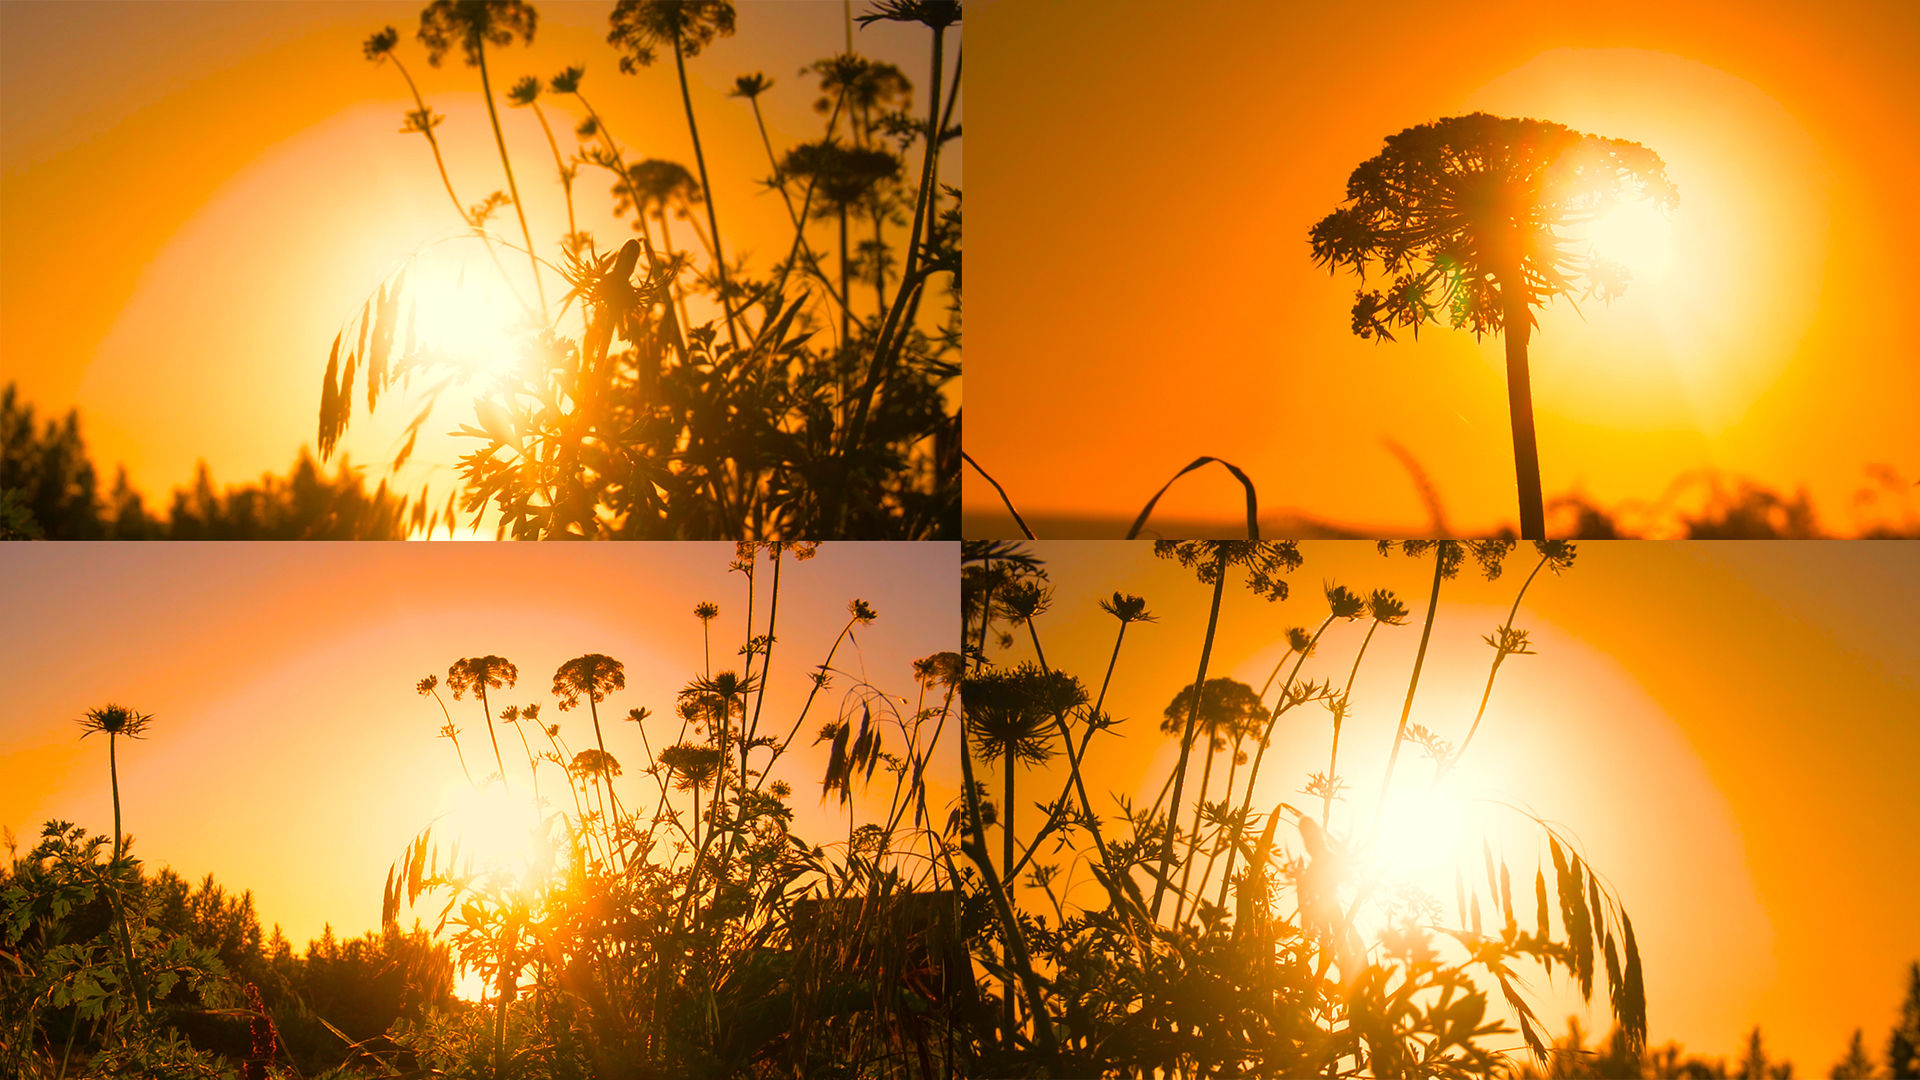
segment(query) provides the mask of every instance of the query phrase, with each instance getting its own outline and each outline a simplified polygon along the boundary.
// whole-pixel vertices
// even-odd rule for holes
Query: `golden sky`
[[[1860,1026],[1873,1047],[1894,1020],[1907,962],[1920,957],[1920,861],[1913,858],[1920,797],[1911,780],[1920,741],[1920,572],[1909,545],[1895,542],[1700,542],[1585,543],[1565,576],[1539,575],[1514,625],[1530,632],[1537,655],[1511,657],[1499,673],[1486,719],[1456,777],[1468,882],[1480,878],[1482,830],[1521,876],[1546,854],[1537,828],[1480,798],[1522,805],[1572,835],[1632,915],[1645,965],[1651,1038],[1712,1055],[1736,1055],[1750,1026],[1762,1024],[1771,1052],[1821,1075]],[[1089,789],[1098,805],[1111,790],[1150,804],[1177,760],[1177,740],[1157,731],[1164,708],[1196,673],[1212,590],[1142,544],[1036,543],[1057,589],[1052,610],[1037,622],[1048,661],[1098,693],[1118,624],[1095,604],[1117,590],[1143,596],[1159,621],[1129,628],[1105,708],[1122,722],[1116,734],[1096,737],[1088,756]],[[1326,613],[1322,584],[1392,589],[1414,612],[1408,626],[1381,628],[1363,659],[1341,743],[1340,771],[1355,787],[1332,814],[1337,837],[1355,813],[1370,816],[1417,646],[1432,562],[1378,555],[1370,542],[1305,542],[1289,600],[1271,605],[1230,578],[1209,677],[1230,676],[1259,689],[1284,647],[1287,626],[1315,627]],[[1412,718],[1458,745],[1473,717],[1492,653],[1480,637],[1501,625],[1536,555],[1515,553],[1499,581],[1483,582],[1470,569],[1445,585]],[[1260,775],[1259,812],[1284,799],[1319,817],[1319,800],[1298,794],[1309,771],[1326,769],[1331,727],[1322,707],[1287,713]],[[1345,682],[1364,631],[1363,624],[1335,624],[1300,677]],[[1431,843],[1422,826],[1404,847],[1452,916],[1451,840]],[[1031,803],[1055,798],[1065,773],[1025,771],[1016,784],[1029,827],[1040,820]],[[1578,996],[1559,986],[1539,1012],[1559,1033]],[[1425,784],[1429,765],[1406,749],[1395,783]],[[1005,661],[1032,658],[1023,634]],[[1098,891],[1083,868],[1071,887]],[[999,791],[998,764],[978,774]],[[1298,851],[1300,838],[1284,827],[1277,837]],[[1602,1002],[1587,1030],[1607,1027]]]
[[[1501,340],[1438,327],[1385,344],[1352,336],[1348,318],[1358,280],[1312,266],[1307,230],[1342,202],[1348,173],[1404,127],[1477,110],[1558,121],[1579,130],[1639,141],[1662,155],[1681,198],[1669,220],[1631,223],[1621,256],[1638,280],[1613,304],[1556,302],[1540,314],[1530,359],[1546,495],[1582,492],[1604,505],[1659,498],[1679,475],[1711,466],[1790,495],[1805,484],[1827,530],[1854,531],[1852,497],[1876,462],[1919,480],[1920,349],[1899,310],[1916,285],[1914,193],[1920,186],[1920,8],[1910,3],[1642,0],[1579,6],[1502,1],[1470,5],[1159,4],[1062,0],[980,4],[971,14],[980,59],[972,82],[979,146],[972,164],[969,260],[974,285],[968,449],[1029,513],[1130,518],[1167,476],[1201,453],[1234,460],[1259,484],[1263,507],[1388,533],[1428,526],[1415,484],[1386,441],[1401,445],[1433,480],[1455,530],[1493,530],[1517,517]],[[1240,491],[1223,472],[1189,478],[1161,504],[1166,517],[1232,519]],[[967,509],[1002,535],[1013,534],[990,489],[968,475]]]
[[[167,864],[192,881],[209,872],[231,890],[252,889],[263,925],[279,924],[298,947],[328,924],[348,935],[377,927],[385,873],[417,832],[463,801],[466,788],[438,706],[414,692],[419,678],[437,673],[475,775],[493,772],[477,703],[445,694],[446,667],[461,657],[500,654],[520,669],[517,689],[491,692],[495,708],[537,701],[576,751],[594,745],[586,708],[558,713],[549,690],[553,671],[570,658],[599,651],[624,663],[628,686],[600,705],[608,750],[629,770],[617,786],[630,796],[649,783],[637,731],[622,718],[631,707],[649,707],[654,748],[673,737],[675,694],[704,668],[697,602],[720,605],[712,628],[713,670],[739,670],[746,615],[746,580],[729,570],[731,543],[683,543],[581,547],[537,545],[13,545],[0,571],[0,684],[8,689],[0,726],[0,820],[28,850],[46,819],[67,819],[105,836],[113,831],[106,744],[71,723],[89,708],[120,702],[155,716],[147,739],[118,745],[124,827],[151,868]],[[826,756],[810,742],[818,726],[835,718],[846,694],[862,678],[886,694],[915,698],[912,661],[958,646],[956,547],[946,543],[824,545],[812,561],[784,565],[766,723],[785,732],[857,597],[880,616],[834,656],[835,679],[775,774],[793,784],[796,834],[824,844],[845,833],[845,816],[818,797]],[[948,752],[928,766],[930,792],[940,807],[958,791],[958,760]],[[753,634],[764,634],[770,566],[762,556]]]
[[[109,485],[117,462],[150,497],[191,479],[195,460],[206,459],[221,483],[287,470],[300,446],[313,443],[321,376],[331,340],[387,275],[424,250],[414,281],[481,283],[495,271],[454,215],[423,139],[396,133],[412,101],[396,71],[363,60],[361,42],[386,24],[401,30],[399,55],[444,123],[438,131],[457,195],[468,205],[505,186],[474,72],[452,55],[434,70],[414,38],[421,2],[138,3],[0,3],[0,381],[12,380],[43,414],[79,406],[85,435]],[[846,49],[845,5],[834,0],[748,2],[738,5],[738,34],[714,42],[687,66],[728,256],[750,254],[757,269],[784,255],[791,234],[780,198],[759,182],[771,172],[750,107],[726,96],[736,76],[763,70],[776,84],[761,100],[775,151],[821,134],[817,80],[799,68]],[[488,52],[496,96],[524,74],[548,77],[571,63],[587,67],[582,91],[612,127],[630,162],[655,156],[694,165],[671,56],[629,77],[604,39],[610,3],[539,3],[535,42]],[[553,258],[567,219],[548,144],[533,114],[497,103],[534,239]],[[853,31],[857,51],[901,65],[923,101],[929,72],[924,27],[881,23]],[[612,218],[606,173],[584,168],[575,191],[581,224],[609,251],[633,232]],[[360,464],[390,461],[412,410],[396,405],[351,429],[342,446]],[[428,467],[471,447],[424,435],[407,480],[446,486],[448,473]],[[498,316],[501,297],[485,295],[436,319],[453,335]],[[570,105],[543,97],[564,154],[574,149]],[[955,142],[943,158],[943,180],[959,185],[961,158]],[[459,404],[448,402],[427,433],[452,429]],[[675,223],[677,247],[693,243],[688,226]],[[510,209],[492,225],[518,235]],[[951,81],[958,39],[949,36],[947,82]]]

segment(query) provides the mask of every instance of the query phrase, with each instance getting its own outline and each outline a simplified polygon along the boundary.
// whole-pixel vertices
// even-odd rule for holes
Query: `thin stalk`
[[[1468,733],[1455,753],[1437,770],[1434,781],[1436,785],[1460,760],[1476,734],[1484,715],[1496,675],[1507,654],[1500,651],[1496,644],[1496,652],[1476,715]],[[1517,594],[1506,621],[1500,629],[1501,641],[1510,633],[1519,606],[1527,590],[1540,570],[1547,565],[1548,559],[1543,555]]]
[[[492,717],[483,674],[479,680],[477,688],[481,698],[485,717],[497,765],[504,789],[510,794],[510,784],[505,773],[504,762],[499,750],[497,736],[492,723]]]
[[[1280,718],[1287,710],[1286,701],[1287,695],[1307,657],[1313,652],[1318,642],[1334,619],[1330,613],[1318,627],[1304,650],[1299,652],[1292,669],[1282,684],[1280,696],[1254,755],[1246,785],[1246,791],[1238,811],[1240,820],[1249,821],[1260,768]],[[1238,856],[1238,846],[1233,846],[1228,849],[1226,866],[1221,884],[1219,903],[1224,907],[1227,891]],[[1261,690],[1261,700],[1288,656],[1283,655]]]
[[[964,729],[961,758],[964,797],[967,805],[967,821],[972,843],[964,846],[977,866],[1002,928],[1009,969],[1024,987],[1035,1032],[1035,1040],[1044,1058],[1052,1059],[1058,1046],[1045,1006],[1045,1000],[1024,942],[1024,932],[1014,914],[1004,884],[994,870],[988,857],[971,757]],[[1003,983],[1005,992],[1003,1037],[1005,1050],[1012,1051],[1016,1044],[1012,1015],[1014,992],[1014,978],[1010,976]]]
[[[546,319],[547,307],[539,272],[539,265],[512,169],[491,91],[483,44],[474,47],[483,87],[483,96],[486,103],[492,128],[520,227],[527,247],[531,270],[541,311],[542,321]]]
[[[775,644],[781,563],[781,549],[775,546],[772,550],[773,558],[773,578],[770,586],[769,613],[766,633],[767,645],[761,659],[760,689],[755,699],[755,704],[751,722],[747,725],[740,752],[741,769],[740,790],[745,791],[748,785],[747,764],[748,745],[757,733],[761,709],[765,699],[772,654]],[[748,669],[749,681],[751,677],[750,663]]]
[[[446,191],[458,214],[466,224],[472,224],[465,207],[457,197],[452,187],[436,137],[428,123],[431,115],[414,81],[397,56],[389,51],[388,55],[407,83],[415,101],[418,113],[423,121],[421,125],[422,132],[429,144],[441,179]]]
[[[1101,866],[1106,867],[1110,862],[1081,773],[1082,751],[1078,753],[1074,749],[1072,735],[1064,714],[1055,717],[1068,758],[1070,790],[1077,792],[1090,834],[1095,842]],[[1045,657],[1033,619],[1029,616],[1025,620],[1041,669],[1050,676],[1052,671]],[[1031,858],[1040,838],[1037,834],[1022,863]],[[1058,802],[1063,803],[1070,791],[1064,789]],[[1041,830],[1042,835],[1052,827],[1052,821]],[[1017,878],[1018,866],[1008,876]],[[1117,640],[1114,657],[1117,661],[1118,644]],[[1090,721],[1088,736],[1094,727]]]
[[[144,978],[134,959],[130,927],[120,895],[120,862],[124,851],[117,774],[116,732],[109,730],[110,779],[114,806],[114,842],[113,859],[109,866],[109,878],[107,892],[120,932],[120,943],[128,979],[134,994],[136,1005],[143,1020],[149,1015]]]
[[[565,164],[549,123],[537,100],[530,103],[550,146],[563,188],[568,216],[568,233],[570,237],[578,233],[575,219],[575,211],[572,195],[574,174]]]
[[[1207,629],[1194,685],[1199,688],[1189,709],[1178,762],[1174,775],[1167,830],[1160,855],[1160,871],[1156,875],[1156,885],[1149,916],[1157,921],[1165,894],[1173,852],[1175,831],[1181,804],[1182,790],[1211,652],[1214,642],[1227,572],[1227,552],[1223,546],[1217,556],[1215,566],[1216,579]]]
[[[610,816],[605,826],[608,830],[608,842],[610,849],[615,845],[614,837],[618,827],[617,812],[612,805],[611,780],[609,773],[610,757],[605,749],[604,740],[598,719],[596,697],[590,685],[587,694],[597,744],[601,752],[600,767],[598,773],[602,786],[607,789]]]
[[[709,180],[688,86],[678,24],[675,24],[674,52],[683,102],[701,181],[702,189],[706,194],[706,207],[713,243],[717,275],[720,283],[720,305],[726,318],[730,341],[737,352],[739,344],[734,314],[728,300],[729,284],[715,208],[715,196]]]
[[[1204,763],[1201,786],[1194,810],[1187,855],[1183,862],[1181,883],[1175,901],[1172,921],[1176,926],[1180,923],[1191,875],[1193,864],[1198,861],[1197,854],[1200,838],[1202,812],[1210,785],[1211,772],[1217,753],[1211,730],[1204,733],[1208,744]],[[1205,889],[1205,876],[1200,887]]]
[[[540,800],[540,792],[537,767],[537,760],[531,749],[530,745],[519,722],[515,720],[513,724],[514,729],[522,740],[524,750],[527,756],[532,776],[536,803]],[[506,717],[502,717],[504,723]]]
[[[437,688],[431,692],[437,704],[442,708],[447,724],[447,728],[450,733],[449,738],[455,747],[457,756],[471,788],[474,784],[470,770],[464,759],[464,753],[458,741],[453,722],[449,711],[438,693]]]
[[[1405,733],[1431,635],[1445,563],[1445,541],[1441,541],[1435,549],[1435,566],[1428,607],[1406,697],[1382,783],[1372,827],[1376,833],[1382,817],[1398,755]]]
[[[915,215],[908,235],[915,241],[910,243],[898,290],[874,343],[873,354],[865,380],[858,393],[855,412],[844,446],[849,450],[858,446],[864,431],[872,400],[879,390],[895,350],[892,338],[897,329],[904,341],[905,330],[901,320],[919,286],[920,236],[928,221],[942,131],[940,114],[941,82],[944,66],[943,47],[945,27],[935,26],[933,32],[928,125],[922,163],[920,190],[916,194]],[[841,499],[843,513],[846,502]]]
[[[1336,713],[1327,779],[1328,788],[1323,794],[1323,812],[1321,825],[1331,834],[1330,811],[1333,785],[1337,763],[1337,754],[1341,729],[1341,720]],[[1378,620],[1372,620],[1353,664],[1347,684],[1342,693],[1342,702],[1347,701],[1360,663],[1375,632],[1380,624]]]

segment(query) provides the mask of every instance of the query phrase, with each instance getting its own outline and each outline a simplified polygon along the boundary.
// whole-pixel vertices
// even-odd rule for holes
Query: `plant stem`
[[[1326,776],[1328,788],[1323,794],[1323,812],[1321,825],[1331,834],[1330,810],[1337,759],[1337,754],[1341,729],[1341,718],[1336,713],[1328,772]],[[1343,703],[1347,701],[1360,663],[1375,632],[1380,624],[1378,620],[1372,620],[1357,654],[1341,699]]]
[[[146,996],[144,978],[134,959],[130,927],[120,893],[120,862],[124,851],[122,836],[121,811],[117,777],[116,732],[109,730],[110,778],[114,808],[114,853],[109,868],[107,891],[120,932],[120,943],[129,982],[134,994],[136,1005],[143,1020],[149,1015],[149,1006]]]
[[[1292,669],[1282,684],[1281,694],[1255,753],[1249,772],[1245,794],[1239,809],[1240,820],[1249,821],[1260,768],[1280,718],[1287,710],[1286,702],[1287,694],[1297,677],[1305,659],[1311,654],[1322,636],[1334,619],[1330,613],[1316,629],[1306,648],[1299,653]],[[1219,904],[1225,906],[1227,890],[1237,860],[1238,846],[1230,846],[1225,870],[1221,884]],[[1284,655],[1267,681],[1268,686],[1286,660]],[[1261,694],[1263,700],[1267,687],[1263,686]]]
[[[713,243],[715,264],[719,283],[719,303],[726,320],[730,341],[737,351],[739,345],[734,314],[728,299],[729,283],[715,206],[715,194],[709,181],[687,81],[679,28],[676,22],[674,37],[674,50],[677,72],[702,188],[706,195],[706,207]]]
[[[568,170],[562,157],[549,123],[537,100],[530,103],[536,116],[549,143],[563,188],[568,215],[568,231],[569,237],[578,233],[572,196],[573,174]]]
[[[932,55],[932,85],[929,97],[929,115],[921,174],[921,189],[917,192],[915,214],[910,232],[911,240],[899,287],[874,342],[873,354],[865,380],[857,394],[855,415],[849,426],[844,448],[851,450],[860,444],[873,397],[878,392],[897,349],[892,340],[897,331],[904,343],[906,328],[902,320],[920,285],[919,264],[920,234],[927,222],[941,137],[939,109],[943,58],[943,27],[935,26],[933,30]],[[839,500],[844,511],[845,498]]]
[[[1173,924],[1179,925],[1193,866],[1197,860],[1197,850],[1199,845],[1202,813],[1210,784],[1211,771],[1217,754],[1213,741],[1212,731],[1207,731],[1206,736],[1208,745],[1205,759],[1201,786],[1194,810],[1187,855],[1182,870],[1182,878],[1173,913]],[[1203,875],[1201,890],[1205,889],[1205,879]]]
[[[1431,635],[1445,563],[1446,545],[1451,541],[1438,541],[1435,550],[1435,566],[1428,608],[1402,712],[1383,779],[1372,827],[1376,835],[1383,815],[1399,750],[1402,743]]]
[[[1436,772],[1434,781],[1436,785],[1461,759],[1474,737],[1483,719],[1495,678],[1506,655],[1496,644],[1496,652],[1475,718],[1459,748]],[[1548,559],[1543,555],[1517,594],[1506,621],[1500,629],[1500,638],[1503,642],[1511,629],[1522,599],[1539,571],[1546,566]]]
[[[1545,540],[1542,486],[1531,397],[1527,351],[1530,338],[1531,310],[1524,297],[1517,274],[1502,276],[1501,289],[1503,306],[1507,377],[1522,539]]]
[[[1173,856],[1174,838],[1181,805],[1182,790],[1196,724],[1200,702],[1215,636],[1227,571],[1227,549],[1223,546],[1216,557],[1215,568],[1216,577],[1207,629],[1195,681],[1196,693],[1189,710],[1174,778],[1166,832],[1160,855],[1160,866],[1149,916],[1157,921],[1163,901]]]
[[[504,771],[504,762],[499,750],[496,733],[492,723],[492,717],[485,684],[485,673],[477,681],[477,688],[482,701],[483,711],[504,790],[510,794],[510,784]]]
[[[531,270],[541,311],[542,321],[546,319],[547,307],[539,272],[539,264],[524,213],[524,209],[518,191],[492,95],[485,58],[484,45],[476,45],[474,50],[482,82],[484,98],[518,220],[527,248]]]

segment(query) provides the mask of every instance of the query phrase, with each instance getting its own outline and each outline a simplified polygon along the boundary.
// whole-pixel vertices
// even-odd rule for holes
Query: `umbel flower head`
[[[105,733],[110,735],[135,739],[142,738],[152,719],[152,715],[141,713],[127,707],[115,704],[109,704],[102,707],[88,710],[86,714],[75,721],[83,728],[82,738],[95,733]]]
[[[464,658],[449,666],[447,684],[457,701],[468,689],[480,694],[486,689],[512,688],[517,681],[517,667],[501,656],[490,655],[482,657]]]
[[[736,13],[731,0],[619,0],[610,17],[609,43],[624,53],[620,61],[621,71],[631,73],[639,67],[652,65],[659,49],[677,50],[680,56],[691,59],[718,37],[731,36],[735,31]]]
[[[1158,620],[1147,610],[1145,600],[1138,596],[1115,591],[1110,599],[1101,599],[1098,603],[1100,608],[1120,621],[1123,625],[1135,622],[1152,622]]]
[[[625,688],[624,666],[618,661],[602,654],[589,654],[566,661],[553,675],[552,693],[559,701],[559,708],[564,711],[576,707],[581,696],[587,696],[594,703],[604,700],[608,694]]]
[[[1584,284],[1616,292],[1624,283],[1618,268],[1600,266],[1571,248],[1559,230],[1593,220],[1623,200],[1648,200],[1665,209],[1679,200],[1658,153],[1632,142],[1586,134],[1555,123],[1477,113],[1419,125],[1387,138],[1382,152],[1356,167],[1348,180],[1346,203],[1311,228],[1310,241],[1314,262],[1331,270],[1347,267],[1363,278],[1373,268],[1392,279],[1385,291],[1359,292],[1353,310],[1353,330],[1359,337],[1392,340],[1392,329],[1437,322],[1478,334],[1501,331],[1509,317]]]
[[[1219,541],[1203,540],[1169,541],[1164,540],[1153,543],[1155,557],[1175,559],[1184,567],[1194,571],[1201,584],[1215,585],[1221,567],[1241,566],[1246,570],[1250,590],[1256,595],[1275,601],[1285,600],[1289,589],[1283,575],[1299,567],[1303,561],[1295,541]]]
[[[967,679],[960,692],[976,751],[989,762],[1007,754],[1027,763],[1043,763],[1051,754],[1057,718],[1086,703],[1088,695],[1076,678],[1061,672],[1044,670],[1029,661],[1010,671],[989,671]]]
[[[485,45],[508,46],[517,39],[531,44],[537,24],[537,12],[524,0],[435,0],[422,10],[417,37],[427,49],[429,63],[437,67],[445,54],[456,46],[461,49],[469,67],[478,65]]]
[[[943,29],[961,21],[961,0],[878,0],[869,11],[856,19],[863,27],[877,21],[918,22],[934,29]]]

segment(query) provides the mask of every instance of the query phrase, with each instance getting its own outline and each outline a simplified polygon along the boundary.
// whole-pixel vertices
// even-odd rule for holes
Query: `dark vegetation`
[[[0,1074],[38,1080],[59,1076],[633,1078],[968,1076],[965,1034],[980,1022],[948,829],[955,808],[927,785],[927,766],[952,746],[961,658],[941,651],[869,683],[858,640],[882,615],[857,598],[824,656],[788,657],[780,646],[782,580],[813,554],[811,543],[741,544],[732,565],[747,599],[737,651],[712,639],[721,606],[705,602],[692,611],[705,656],[682,687],[628,687],[625,666],[602,653],[573,657],[553,671],[550,702],[519,684],[520,670],[503,656],[461,657],[406,695],[450,744],[445,767],[463,771],[478,797],[511,809],[502,830],[524,830],[544,855],[524,868],[462,853],[460,832],[437,822],[405,847],[385,883],[384,932],[347,943],[324,938],[297,959],[278,940],[262,945],[249,898],[143,877],[122,844],[60,824],[0,881]],[[151,717],[111,704],[82,718],[87,735],[104,734],[117,812],[117,754],[150,733]],[[817,796],[845,828],[810,840],[794,833],[794,799]],[[794,777],[793,748],[823,746],[827,768]],[[483,1001],[450,1000],[447,985],[460,971],[475,976]],[[767,686],[791,684],[790,707],[765,700]],[[398,929],[409,908],[431,933]]]
[[[286,476],[264,475],[257,484],[217,487],[203,462],[191,488],[176,489],[165,512],[151,509],[120,468],[110,489],[102,491],[100,471],[87,453],[77,412],[41,421],[10,384],[0,391],[0,539],[97,540],[297,540],[398,539],[425,525],[424,513],[410,517],[402,501],[382,484],[370,489],[344,459],[330,474],[304,451]]]
[[[971,946],[992,1020],[969,1033],[979,1076],[1387,1076],[1404,1077],[1725,1075],[1670,1048],[1649,1051],[1641,961],[1629,912],[1563,833],[1529,815],[1545,844],[1532,883],[1488,849],[1456,878],[1451,905],[1394,876],[1376,853],[1377,827],[1397,766],[1405,782],[1435,789],[1472,747],[1503,663],[1535,652],[1517,621],[1527,589],[1573,567],[1575,550],[1563,541],[1538,544],[1505,623],[1485,637],[1492,653],[1479,713],[1444,734],[1408,722],[1443,585],[1467,568],[1498,578],[1514,550],[1513,541],[1411,541],[1379,547],[1432,564],[1424,612],[1388,592],[1326,584],[1314,622],[1285,632],[1286,649],[1261,688],[1210,674],[1221,602],[1229,587],[1280,603],[1306,556],[1295,542],[1158,541],[1153,552],[1192,571],[1213,602],[1204,639],[1182,644],[1163,641],[1144,598],[1117,592],[1097,603],[1115,622],[1112,655],[1087,681],[1049,665],[1043,630],[1056,599],[1042,559],[1013,543],[971,540],[964,545],[966,799],[960,837]],[[1157,727],[1181,752],[1152,803],[1097,788],[1084,766],[1124,752],[1117,738],[1153,738],[1107,710],[1112,675],[1136,649],[1197,653],[1195,680],[1175,689]],[[1602,1049],[1551,1043],[1526,986],[1532,977],[1558,974],[1586,996],[1603,991],[1617,1026]],[[1349,696],[1376,632],[1405,633],[1425,621],[1397,727]],[[1256,805],[1256,783],[1270,745],[1307,738],[1328,764],[1302,779],[1299,804]],[[1349,775],[1340,753],[1356,739],[1382,739],[1393,734],[1383,776]],[[1305,660],[1336,640],[1359,642],[1352,654],[1303,675]],[[1900,1030],[1920,1026],[1920,983]],[[1495,992],[1519,1029],[1488,1013]],[[1017,641],[1034,659],[1007,659]]]
[[[584,65],[506,83],[506,103],[541,126],[568,209],[569,232],[537,241],[528,230],[489,69],[537,31],[537,10],[521,0],[437,0],[422,11],[417,38],[432,66],[453,55],[478,76],[507,188],[471,205],[462,202],[441,158],[435,114],[408,69],[398,29],[387,27],[366,40],[365,57],[402,75],[414,100],[401,132],[424,137],[465,238],[483,245],[523,311],[515,370],[478,388],[471,419],[455,429],[477,447],[458,461],[459,487],[440,504],[424,489],[408,494],[409,507],[426,506],[427,527],[468,515],[510,538],[951,538],[958,533],[960,413],[950,388],[959,375],[960,191],[937,181],[942,150],[958,136],[958,0],[879,0],[852,21],[919,24],[928,41],[924,84],[896,65],[847,51],[801,70],[818,83],[819,137],[776,151],[758,104],[777,84],[758,71],[738,76],[733,94],[761,128],[765,161],[709,161],[688,87],[688,67],[736,31],[736,10],[730,0],[618,0],[606,35],[624,73],[671,58],[679,81],[678,101],[621,100],[616,83],[590,104]],[[412,339],[405,268],[382,283],[333,343],[321,389],[317,443],[324,460],[350,423],[360,383],[368,412],[399,392],[412,417],[392,465],[401,468],[443,393],[476,377],[461,359]],[[710,174],[751,169],[784,204],[791,228],[768,265],[751,265],[716,205]],[[685,115],[693,166],[655,157],[614,135],[634,114],[668,110]],[[573,223],[575,198],[596,175],[635,237],[605,245]],[[495,234],[488,221],[512,206],[518,228]],[[549,116],[568,121],[574,145],[564,152]],[[560,320],[576,308],[578,331]]]
[[[446,945],[435,944],[421,928],[403,932],[397,925],[353,939],[337,939],[330,929],[298,953],[276,927],[264,935],[250,893],[230,894],[210,876],[193,885],[166,868],[150,874],[124,843],[116,856],[109,840],[66,822],[49,822],[36,846],[22,854],[9,839],[10,864],[0,870],[0,1073],[24,1079],[61,1076],[253,1076],[253,1069],[279,1060],[306,1077],[323,1073],[356,1056],[351,1044],[392,1045],[383,1035],[398,1022],[415,1024],[462,1007],[449,993],[453,968]],[[134,966],[127,966],[116,937],[122,926],[130,936]]]

